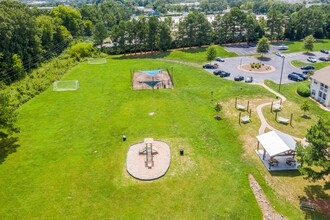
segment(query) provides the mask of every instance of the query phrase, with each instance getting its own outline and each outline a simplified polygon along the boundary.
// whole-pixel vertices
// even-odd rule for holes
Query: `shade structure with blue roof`
[[[155,76],[157,74],[162,72],[162,69],[158,69],[160,70],[140,70],[140,72],[147,74],[151,76]]]

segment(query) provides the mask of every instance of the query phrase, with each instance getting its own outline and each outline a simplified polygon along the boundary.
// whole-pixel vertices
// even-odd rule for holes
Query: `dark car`
[[[299,76],[295,74],[292,73],[288,75],[288,77],[290,80],[297,81],[304,81],[302,80],[304,79]]]
[[[322,50],[319,51],[326,54],[329,54],[329,51],[327,50],[322,49]]]
[[[306,70],[302,71],[303,74],[307,75],[313,72],[313,70]]]
[[[221,57],[217,57],[215,60],[219,62],[224,62],[226,61],[222,58]]]
[[[226,77],[230,76],[230,73],[228,72],[223,71],[218,75],[221,77]]]
[[[218,75],[222,73],[224,71],[220,70],[217,70],[213,71],[213,74],[217,76]]]
[[[307,66],[303,66],[302,65],[301,70],[311,70],[316,68],[313,66],[308,65]]]
[[[251,76],[247,76],[245,80],[246,83],[252,83],[253,81],[253,77]]]
[[[204,66],[203,64],[203,68],[208,69],[216,69],[217,67],[217,66],[209,64],[205,64]]]
[[[243,81],[244,79],[244,77],[240,75],[236,76],[234,78],[235,81]]]
[[[293,74],[297,75],[303,79],[304,80],[305,80],[309,77],[307,75],[300,73],[294,72],[290,73]]]
[[[320,57],[319,60],[322,61],[328,61],[326,57]]]

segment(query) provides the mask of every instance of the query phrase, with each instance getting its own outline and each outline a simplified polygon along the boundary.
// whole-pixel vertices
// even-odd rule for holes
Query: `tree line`
[[[317,38],[330,38],[330,6],[321,7],[317,6],[307,7],[289,15],[285,15],[275,8],[271,8],[268,13],[264,16],[257,18],[255,14],[246,12],[236,7],[232,8],[229,13],[216,15],[213,21],[209,22],[204,14],[196,11],[191,11],[188,15],[183,17],[176,25],[170,17],[164,19],[160,19],[156,17],[140,17],[121,22],[110,30],[110,37],[115,47],[109,50],[112,53],[124,53],[128,52],[161,50],[165,51],[170,48],[188,47],[206,45],[213,43],[220,44],[246,42],[255,42],[259,39],[265,36],[271,40],[282,40],[286,39],[293,40],[299,40],[311,35]]]
[[[262,37],[265,36],[272,40],[280,40],[284,39],[299,40],[307,36],[312,35],[317,38],[330,38],[330,6],[312,6],[307,8],[279,3],[273,3],[258,1],[252,3],[248,1],[237,4],[228,0],[228,4],[233,6],[229,12],[224,14],[217,14],[212,22],[208,21],[204,13],[194,10],[182,18],[177,24],[170,17],[162,18],[153,16],[149,17],[141,17],[130,18],[134,12],[133,3],[129,1],[103,0],[96,1],[94,4],[84,5],[78,8],[69,7],[60,5],[49,11],[30,8],[23,3],[10,0],[1,0],[0,6],[0,80],[4,83],[9,84],[24,77],[29,70],[38,65],[44,60],[60,54],[73,38],[93,41],[94,43],[102,46],[104,39],[109,38],[114,47],[103,49],[108,53],[131,53],[160,50],[165,51],[171,48],[200,46],[213,43],[218,44],[245,42],[255,42]],[[260,10],[261,5],[257,7],[259,11],[267,11],[266,19],[262,17],[258,19],[252,12],[260,2],[267,5],[266,10]],[[210,0],[209,4],[215,2]]]

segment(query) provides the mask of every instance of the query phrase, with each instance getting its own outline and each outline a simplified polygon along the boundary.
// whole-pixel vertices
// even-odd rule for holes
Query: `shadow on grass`
[[[122,55],[118,57],[112,58],[115,60],[122,60],[135,59],[139,58],[140,59],[160,58],[164,58],[168,56],[171,53],[169,52],[162,52],[156,51],[158,52],[152,52],[154,53],[149,52],[145,53],[146,52],[140,53],[134,53],[130,54]]]
[[[302,174],[297,170],[286,170],[284,171],[270,171],[270,174],[273,176],[278,176],[293,177],[299,176]]]
[[[20,145],[19,146],[16,142],[18,141],[18,137],[7,137],[9,138],[5,138],[0,141],[0,146],[6,146],[2,148],[0,148],[0,164],[2,164],[5,160],[9,154],[16,152],[16,150]]]

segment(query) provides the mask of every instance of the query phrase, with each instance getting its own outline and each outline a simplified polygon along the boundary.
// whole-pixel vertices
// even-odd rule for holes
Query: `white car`
[[[287,50],[288,48],[289,47],[284,44],[280,44],[282,45],[278,46],[278,50]]]
[[[308,56],[307,61],[314,63],[317,62],[317,59],[313,57],[309,57]]]
[[[226,61],[222,58],[221,57],[217,57],[215,60],[219,62],[224,62]]]
[[[276,55],[283,58],[284,56],[282,53],[278,52],[276,52],[275,55]]]

